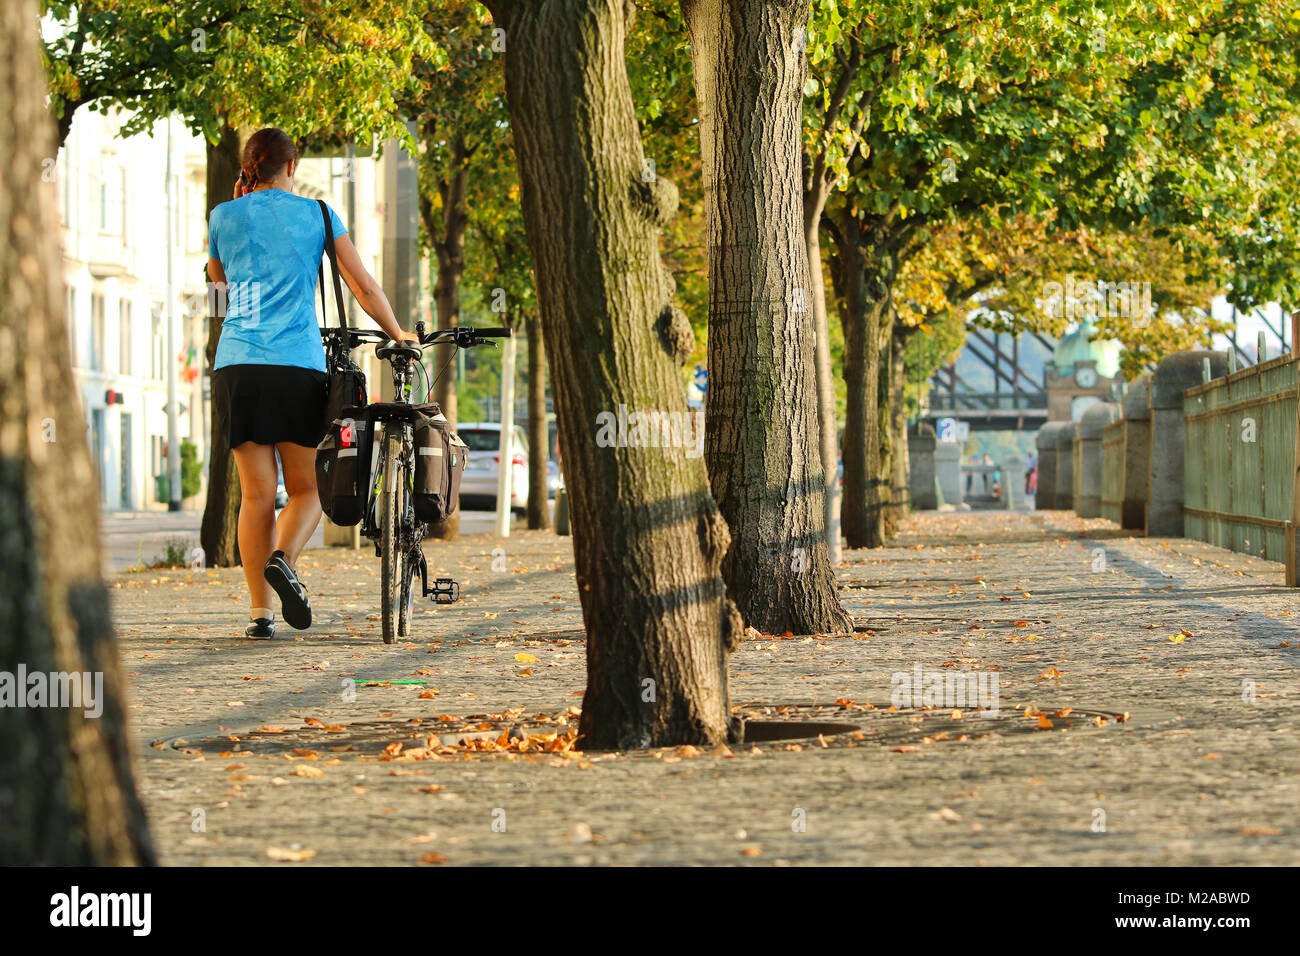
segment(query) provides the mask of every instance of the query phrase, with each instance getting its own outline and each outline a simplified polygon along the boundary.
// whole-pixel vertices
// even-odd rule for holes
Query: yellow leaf
[[[527,653],[517,653],[515,656],[515,660],[521,663],[532,663],[539,662],[539,658]]]

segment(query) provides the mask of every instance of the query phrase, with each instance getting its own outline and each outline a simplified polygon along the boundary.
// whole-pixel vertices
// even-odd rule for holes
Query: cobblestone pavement
[[[383,646],[377,618],[378,562],[370,552],[310,551],[301,563],[318,619],[311,629],[256,643],[241,639],[246,603],[240,570],[125,573],[113,585],[138,752],[138,778],[164,864],[269,864],[274,857],[327,865],[434,864],[1300,864],[1300,749],[1297,745],[1300,635],[1280,566],[1193,542],[1127,537],[1111,525],[1062,512],[918,514],[890,549],[849,552],[839,575],[842,597],[863,630],[836,638],[761,636],[745,641],[731,662],[733,704],[805,705],[804,716],[833,716],[859,726],[856,736],[734,746],[726,753],[550,754],[473,753],[422,760],[380,760],[382,745],[465,725],[439,716],[567,714],[584,686],[584,649],[569,539],[539,532],[429,543],[431,569],[458,577],[465,593],[458,606],[419,609],[416,640]],[[939,708],[890,710],[891,674],[997,673],[1000,710],[995,719]]]

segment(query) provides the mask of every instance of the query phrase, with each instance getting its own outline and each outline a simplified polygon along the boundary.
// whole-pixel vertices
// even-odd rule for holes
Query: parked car
[[[462,423],[456,431],[469,450],[467,466],[462,478],[460,499],[462,507],[474,506],[496,508],[501,424],[493,422],[479,423]],[[511,510],[521,512],[526,508],[528,500],[528,458],[526,433],[516,425],[513,430],[511,465]]]

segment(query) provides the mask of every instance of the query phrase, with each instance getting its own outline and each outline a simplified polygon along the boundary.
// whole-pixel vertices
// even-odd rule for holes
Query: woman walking
[[[212,386],[214,413],[234,453],[241,489],[237,539],[251,601],[248,638],[266,639],[274,636],[273,592],[279,596],[284,620],[299,630],[311,624],[311,606],[294,568],[321,515],[314,474],[315,447],[324,435],[327,388],[326,361],[313,300],[326,237],[320,207],[314,200],[292,194],[299,155],[295,142],[282,130],[267,127],[254,134],[245,146],[235,198],[214,208],[210,216],[208,274],[212,282],[227,287],[227,309],[215,359]],[[365,268],[338,215],[329,208],[340,271],[361,306],[392,339],[415,339],[400,328],[384,292]],[[277,452],[289,501],[276,520]]]

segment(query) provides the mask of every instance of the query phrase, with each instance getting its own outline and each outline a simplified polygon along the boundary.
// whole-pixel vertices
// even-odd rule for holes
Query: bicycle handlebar
[[[512,330],[504,327],[483,328],[467,327],[457,327],[425,332],[423,322],[418,322],[416,329],[420,347],[441,344],[453,344],[461,348],[468,348],[487,343],[488,338],[508,338],[512,336]],[[390,340],[388,334],[380,330],[348,328],[344,330],[348,337],[359,344],[364,341],[383,342]],[[331,329],[327,331],[336,333],[340,330]]]

